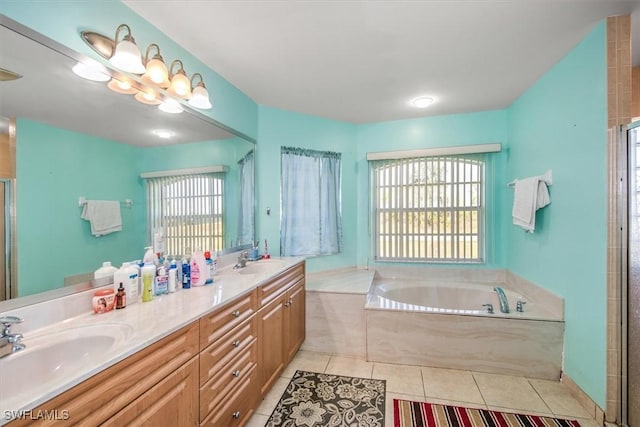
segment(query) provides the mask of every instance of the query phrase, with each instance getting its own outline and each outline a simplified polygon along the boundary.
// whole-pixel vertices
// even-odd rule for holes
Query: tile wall
[[[618,233],[621,224],[619,218],[620,206],[626,206],[626,194],[619,191],[619,179],[626,176],[626,165],[619,162],[620,148],[616,134],[618,126],[628,124],[632,118],[631,61],[631,20],[629,15],[607,17],[607,77],[608,129],[608,186],[609,190],[608,205],[607,289],[607,362],[606,403],[605,412],[607,421],[612,422],[619,420],[619,372],[620,346],[619,342],[620,306],[621,297],[619,289],[623,272],[620,266],[620,258],[623,242]]]

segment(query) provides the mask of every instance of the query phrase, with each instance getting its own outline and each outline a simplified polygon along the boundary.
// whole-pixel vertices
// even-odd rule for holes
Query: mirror
[[[0,67],[23,75],[20,79],[0,82],[0,117],[15,118],[15,157],[14,206],[5,207],[5,218],[11,223],[11,209],[15,206],[15,248],[6,237],[5,248],[16,255],[17,300],[0,303],[0,312],[13,307],[86,289],[87,284],[64,286],[87,277],[107,260],[117,267],[124,261],[140,259],[151,239],[147,232],[146,195],[141,173],[212,166],[224,166],[224,245],[219,249],[227,251],[253,241],[254,185],[240,187],[240,169],[253,179],[253,170],[247,171],[242,160],[255,150],[255,141],[219,123],[182,103],[183,114],[170,114],[159,111],[157,107],[137,102],[133,96],[113,92],[103,83],[83,79],[72,73],[72,67],[85,57],[36,32],[0,15]],[[99,237],[92,236],[89,222],[81,219],[82,208],[80,198],[91,200],[116,200],[121,201],[122,231]],[[173,135],[168,141],[154,134],[154,130],[169,130]],[[113,77],[124,77],[118,71],[106,68]],[[240,229],[239,216],[251,227]],[[10,223],[3,228],[11,232]]]

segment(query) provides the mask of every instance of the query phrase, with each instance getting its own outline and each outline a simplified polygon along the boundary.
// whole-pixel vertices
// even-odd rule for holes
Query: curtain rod
[[[150,172],[145,172],[140,174],[140,177],[144,179],[166,177],[173,176],[202,174],[213,173],[227,172],[229,168],[224,165],[217,165],[215,166],[211,166],[194,168],[180,169],[160,171]]]
[[[443,147],[438,147],[409,150],[378,152],[368,152],[366,156],[367,161],[380,160],[386,160],[406,158],[424,157],[428,157],[448,155],[471,154],[495,152],[501,152],[501,143],[493,143],[491,144],[485,144]]]

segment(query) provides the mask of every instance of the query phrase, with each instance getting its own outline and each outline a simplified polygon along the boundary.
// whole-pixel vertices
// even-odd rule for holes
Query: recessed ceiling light
[[[155,130],[153,131],[155,135],[162,139],[167,139],[171,138],[174,134],[173,132],[166,130]]]
[[[430,97],[421,97],[413,100],[412,103],[416,108],[425,108],[431,105],[434,101],[434,99]]]

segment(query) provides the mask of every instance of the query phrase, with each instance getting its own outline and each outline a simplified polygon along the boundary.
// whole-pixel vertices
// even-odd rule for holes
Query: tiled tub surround
[[[560,378],[563,342],[563,303],[562,299],[504,270],[423,268],[415,267],[376,266],[376,270],[345,269],[308,274],[307,287],[307,339],[302,348],[306,350],[361,357],[371,361],[417,365],[500,373],[556,380]],[[451,295],[452,288],[468,288],[469,292],[462,292],[457,297],[461,302],[472,297],[474,289],[484,288],[485,293],[468,308],[469,313],[439,313],[438,309],[454,311],[455,307],[417,301],[429,292],[416,295],[407,294],[405,304],[386,301],[387,309],[381,304],[379,284],[428,290],[436,296]],[[494,286],[502,286],[507,294],[512,313],[506,315],[501,313]],[[518,295],[526,302],[523,313],[515,312]],[[487,314],[483,303],[493,303],[494,315]],[[429,313],[427,306],[433,307]]]
[[[364,308],[367,300],[367,294],[373,281],[375,270],[359,270],[355,268],[340,269],[316,273],[307,273],[306,293],[307,315],[306,319],[307,337],[302,347],[303,350],[366,358],[366,329]]]
[[[480,279],[494,279],[488,283],[473,280],[473,276],[466,277],[458,275],[456,281],[435,280],[425,271],[417,280],[414,269],[404,275],[384,276],[384,271],[379,273],[369,294],[366,309],[367,360],[377,362],[399,363],[515,375],[558,381],[561,375],[564,325],[562,313],[556,309],[562,306],[553,295],[537,292],[523,293],[524,283],[511,284],[486,272],[480,274]],[[494,286],[500,286],[505,290],[511,313],[502,313]],[[516,311],[516,302],[520,299],[527,302],[522,313]],[[493,303],[494,312],[489,314],[482,304]]]
[[[31,343],[47,337],[59,337],[63,340],[76,329],[90,327],[99,329],[113,324],[123,326],[123,337],[105,353],[92,356],[91,360],[84,360],[80,357],[69,362],[64,375],[46,378],[33,374],[37,370],[20,372],[20,387],[16,388],[11,384],[10,371],[7,367],[16,354],[0,360],[0,425],[7,422],[6,417],[13,411],[31,409],[82,382],[92,376],[160,340],[237,297],[247,294],[276,274],[300,262],[304,258],[288,258],[258,261],[266,267],[258,274],[242,274],[229,268],[221,268],[212,285],[182,290],[174,294],[155,297],[152,302],[129,305],[123,310],[114,310],[105,314],[95,315],[90,313],[91,293],[77,294],[55,300],[5,312],[0,315],[16,315],[24,318],[24,323],[15,326],[14,330],[24,335],[23,343],[28,347],[23,354],[28,354]],[[55,319],[46,326],[42,326],[46,319]],[[80,307],[81,316],[71,307]],[[61,313],[73,314],[61,319]],[[48,361],[39,361],[44,365]]]

